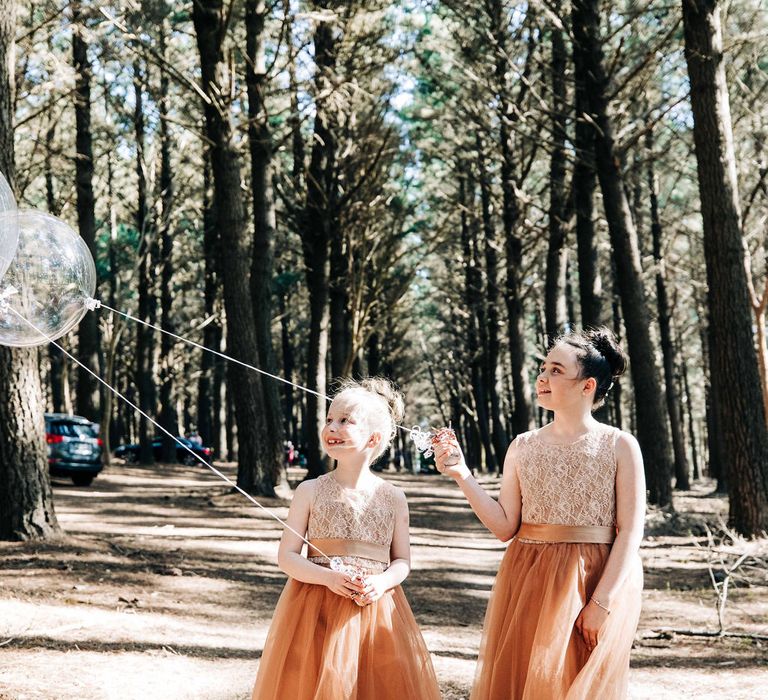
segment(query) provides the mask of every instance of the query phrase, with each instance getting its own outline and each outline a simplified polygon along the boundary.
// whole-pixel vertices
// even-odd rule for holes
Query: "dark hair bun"
[[[603,356],[608,363],[611,371],[611,376],[615,379],[623,375],[627,368],[627,357],[619,345],[614,335],[611,330],[605,327],[587,330],[584,334],[585,339],[593,346],[598,353]]]

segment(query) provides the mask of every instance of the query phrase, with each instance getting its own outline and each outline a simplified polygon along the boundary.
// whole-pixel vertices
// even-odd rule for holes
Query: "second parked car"
[[[184,437],[179,436],[175,439],[186,447],[183,447],[177,443],[176,446],[176,458],[177,462],[187,465],[199,464],[199,460],[188,451],[190,450],[207,462],[209,461],[213,452],[211,447],[204,447]],[[115,456],[123,459],[130,464],[136,464],[139,460],[139,444],[129,444],[117,447],[114,452]],[[154,460],[160,461],[162,453],[162,437],[157,437],[153,439],[152,445]]]

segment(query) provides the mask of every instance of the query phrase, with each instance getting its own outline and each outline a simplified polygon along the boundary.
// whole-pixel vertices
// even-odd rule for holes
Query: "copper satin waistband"
[[[325,538],[317,538],[309,541],[309,547],[308,556],[315,557],[322,557],[324,553],[329,556],[354,556],[389,564],[390,547],[383,545],[373,543],[347,539]]]
[[[580,543],[611,544],[615,539],[616,533],[615,528],[603,526],[572,526],[553,524],[544,524],[522,523],[516,534],[516,538],[520,539],[554,543]]]

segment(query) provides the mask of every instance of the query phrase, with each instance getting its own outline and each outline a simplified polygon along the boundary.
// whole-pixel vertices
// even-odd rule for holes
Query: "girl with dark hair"
[[[474,479],[455,440],[435,446],[437,469],[456,480],[481,522],[503,542],[511,540],[500,566],[486,615],[472,700],[519,699],[581,700],[625,698],[627,691],[629,656],[640,613],[643,572],[638,552],[643,530],[645,507],[645,486],[641,452],[634,436],[598,422],[591,413],[603,403],[613,384],[626,369],[626,358],[609,330],[599,329],[561,336],[541,364],[536,386],[539,404],[554,413],[553,421],[541,428],[517,436],[508,449],[498,502],[489,496]]]

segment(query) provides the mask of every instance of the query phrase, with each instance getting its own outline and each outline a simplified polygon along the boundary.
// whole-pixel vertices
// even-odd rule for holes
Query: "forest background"
[[[407,425],[453,425],[479,475],[498,475],[509,439],[548,420],[535,406],[533,387],[539,359],[553,337],[572,328],[609,326],[630,356],[630,373],[615,385],[599,418],[638,435],[645,459],[649,504],[675,521],[675,493],[703,488],[726,500],[719,542],[761,537],[768,528],[768,347],[766,343],[768,178],[768,8],[759,0],[461,2],[453,0],[351,1],[39,2],[0,1],[0,136],[0,169],[13,186],[20,205],[49,212],[69,222],[88,244],[98,268],[97,296],[109,306],[325,395],[347,376],[386,375],[406,391]],[[271,498],[286,479],[286,440],[303,455],[309,477],[328,470],[317,437],[326,402],[101,309],[88,314],[63,346],[174,435],[198,433],[220,463],[233,463],[238,485],[251,494]],[[0,540],[44,540],[60,533],[47,468],[43,412],[75,413],[100,424],[107,465],[117,444],[139,443],[139,464],[152,465],[155,427],[51,346],[0,352]],[[403,430],[381,466],[407,473],[418,459]],[[175,462],[175,445],[166,438],[160,463]]]

